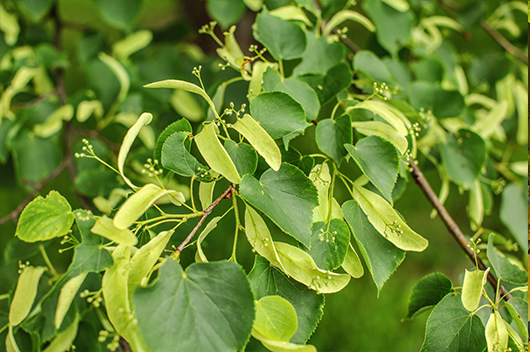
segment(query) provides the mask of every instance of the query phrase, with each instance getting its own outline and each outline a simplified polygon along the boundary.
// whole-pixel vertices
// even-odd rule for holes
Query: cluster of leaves
[[[123,340],[135,351],[232,351],[244,349],[251,336],[272,351],[315,351],[308,341],[321,318],[325,294],[338,292],[367,269],[379,292],[409,251],[424,251],[429,242],[411,228],[393,206],[410,183],[409,164],[419,159],[437,170],[442,181],[439,199],[444,203],[453,182],[467,197],[473,252],[491,268],[465,272],[460,294],[444,274],[433,273],[416,284],[410,299],[408,319],[432,305],[422,351],[525,350],[527,309],[526,269],[521,261],[526,244],[524,219],[527,129],[527,63],[521,63],[514,54],[496,50],[472,59],[458,53],[448,38],[474,31],[483,17],[486,28],[509,33],[515,41],[524,35],[514,19],[525,7],[516,1],[493,8],[483,3],[466,5],[450,18],[443,9],[417,1],[363,1],[359,6],[347,1],[207,1],[206,10],[226,30],[219,39],[214,21],[200,29],[218,44],[218,58],[205,58],[196,46],[162,47],[145,52],[154,35],[148,30],[132,32],[142,1],[92,1],[105,24],[128,34],[113,44],[109,56],[101,34],[84,34],[75,50],[89,86],[65,98],[63,71],[69,62],[57,46],[36,39],[30,30],[19,34],[19,19],[35,25],[52,19],[56,36],[69,23],[60,17],[61,6],[52,2],[16,2],[10,11],[0,5],[2,94],[0,100],[0,162],[13,158],[19,181],[31,189],[61,164],[62,135],[66,133],[66,163],[73,165],[76,190],[95,207],[73,210],[69,201],[57,191],[33,199],[21,213],[14,238],[7,246],[5,257],[16,262],[40,251],[48,267],[21,264],[17,284],[3,297],[9,301],[9,311],[3,314],[6,350],[64,350],[73,345],[82,350],[117,350]],[[206,237],[215,231],[218,221],[233,214],[233,248],[228,260],[208,261],[222,255],[206,249]],[[65,273],[57,273],[46,254],[45,248],[60,237],[73,248],[73,257]],[[236,23],[247,8],[257,13],[252,33],[255,42],[245,55],[236,38]],[[256,256],[252,270],[247,274],[237,260],[241,230]],[[164,56],[180,54],[190,59],[177,70],[191,69],[195,84],[183,73],[146,68],[171,63]],[[373,50],[361,50],[349,41],[347,23],[374,40]],[[491,269],[512,294],[508,302],[484,286]],[[483,226],[485,215],[500,217],[508,231],[504,235]],[[292,146],[303,135],[314,136],[314,152],[301,152]],[[232,204],[221,216],[207,217],[226,198]],[[226,102],[234,90],[242,107]],[[348,193],[347,201],[337,194],[340,181]],[[194,263],[182,267],[194,247]],[[278,230],[287,235],[282,242],[272,237]],[[125,135],[120,145],[113,144],[115,134]],[[153,120],[165,128],[156,136]],[[78,144],[75,162],[70,146]],[[182,244],[169,251],[176,237]],[[494,206],[497,195],[501,198],[500,209]],[[483,307],[494,312],[482,317]],[[243,84],[244,93],[232,87]],[[210,82],[217,74],[221,83]],[[478,244],[487,237],[487,247]]]

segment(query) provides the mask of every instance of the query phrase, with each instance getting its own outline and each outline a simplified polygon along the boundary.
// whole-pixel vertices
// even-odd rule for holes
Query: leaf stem
[[[282,82],[283,82],[285,78],[283,66],[283,61],[281,58],[278,63],[279,64],[279,68]]]
[[[39,251],[40,251],[43,258],[50,271],[54,277],[58,277],[59,276],[48,257],[43,245],[41,243],[39,246]]]
[[[232,200],[235,217],[235,231],[233,247],[231,256],[228,261],[233,261],[237,263],[236,254],[237,244],[238,240],[238,236],[240,225],[240,221],[238,208],[237,204],[236,193],[235,189],[232,189]]]
[[[193,189],[193,184],[195,179],[195,175],[194,174],[191,178],[190,185],[190,197],[192,206],[192,210],[195,212],[197,212],[197,211],[194,200]]]

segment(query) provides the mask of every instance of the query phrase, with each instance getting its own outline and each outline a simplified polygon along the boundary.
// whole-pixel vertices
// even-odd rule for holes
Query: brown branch
[[[459,228],[445,208],[441,203],[428,182],[419,168],[415,163],[413,159],[409,159],[409,165],[412,169],[411,173],[414,179],[438,213],[448,229],[458,243],[473,263],[476,262],[480,270],[486,270],[487,268],[480,258],[468,247],[469,243]],[[489,283],[497,293],[497,279],[490,271],[487,278]],[[499,285],[499,294],[507,301],[512,298],[512,297],[502,285]]]
[[[37,183],[29,194],[24,199],[12,212],[0,219],[0,226],[10,220],[13,220],[16,224],[18,215],[20,214],[25,207],[35,196],[42,188],[45,185],[51,180],[56,177],[64,170],[67,165],[67,160],[64,160],[61,164],[54,169],[48,176]]]
[[[481,25],[495,41],[499,44],[508,52],[513,55],[519,60],[525,63],[528,63],[528,56],[523,52],[512,44],[498,32],[495,28],[490,25],[486,20],[481,21]]]
[[[226,198],[230,194],[231,196],[231,191],[234,190],[234,186],[231,184],[215,201],[202,212],[202,215],[199,221],[192,231],[188,236],[179,246],[173,254],[173,258],[178,258],[183,249],[189,242],[193,238],[195,234],[201,226],[204,221],[209,214],[219,203],[222,199]]]

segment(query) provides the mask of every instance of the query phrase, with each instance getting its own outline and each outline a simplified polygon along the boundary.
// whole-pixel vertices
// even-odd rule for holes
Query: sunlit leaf
[[[500,311],[495,311],[491,313],[485,328],[486,338],[488,347],[488,351],[493,352],[501,352],[507,350],[508,346],[509,335],[504,320],[499,312]]]
[[[46,268],[44,267],[39,267],[25,266],[22,271],[18,279],[17,286],[10,305],[9,316],[9,325],[14,326],[19,325],[28,315],[34,302],[37,293],[37,289],[40,279]]]
[[[136,245],[137,239],[135,235],[131,231],[126,228],[124,229],[118,229],[114,224],[113,220],[105,216],[103,216],[98,219],[93,227],[92,226],[91,232],[98,235],[102,236],[118,244],[132,245]]]
[[[253,336],[259,339],[259,337],[264,337],[268,339],[280,341],[289,341],[297,329],[298,322],[296,312],[293,306],[285,299],[280,296],[274,295],[263,297],[256,302],[256,314],[252,332]]]
[[[60,292],[54,319],[55,328],[58,329],[60,328],[63,321],[79,289],[83,283],[88,273],[89,272],[83,272],[77,276],[76,276],[71,279],[62,287]]]
[[[208,261],[203,251],[202,246],[201,244],[208,234],[216,228],[217,224],[222,218],[221,216],[217,216],[217,217],[212,218],[204,228],[199,235],[197,239],[197,245],[196,262],[200,262],[207,263]]]
[[[310,244],[307,251],[320,269],[329,270],[334,270],[343,264],[349,246],[350,232],[347,224],[341,219],[332,219],[328,222],[317,222],[313,224],[310,240]]]
[[[362,277],[364,273],[364,269],[362,265],[361,261],[357,253],[353,247],[350,242],[348,247],[344,261],[342,265],[343,269],[354,278],[358,278]]]
[[[482,293],[483,288],[487,281],[487,276],[490,269],[489,267],[486,271],[479,270],[469,271],[465,270],[465,274],[463,283],[462,288],[462,303],[464,307],[471,312],[472,312],[478,307]]]
[[[398,149],[401,154],[405,154],[407,150],[408,146],[407,139],[394,128],[391,126],[385,123],[377,121],[366,121],[364,122],[352,122],[352,127],[356,129],[360,133],[365,135],[370,136],[374,135],[382,138],[388,141],[394,145]]]

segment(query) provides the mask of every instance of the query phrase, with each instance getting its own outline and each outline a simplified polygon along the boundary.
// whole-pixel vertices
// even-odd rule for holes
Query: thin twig
[[[64,160],[61,164],[54,169],[48,176],[37,183],[29,194],[24,199],[12,212],[0,219],[0,226],[10,220],[13,220],[16,224],[18,216],[26,206],[35,196],[43,187],[45,185],[51,180],[56,177],[64,170],[67,165],[67,160]]]
[[[409,165],[412,169],[411,174],[416,182],[420,187],[428,199],[437,211],[445,225],[461,247],[473,263],[477,263],[479,269],[485,271],[487,268],[480,258],[468,246],[469,243],[460,229],[445,208],[441,203],[428,182],[419,168],[415,163],[413,159],[409,159]],[[487,280],[497,293],[497,280],[490,270]],[[501,284],[498,288],[501,296],[507,301],[512,298],[512,297]]]
[[[188,236],[179,246],[173,254],[173,258],[178,258],[183,249],[189,242],[193,238],[195,234],[201,226],[204,221],[209,214],[219,203],[222,199],[226,198],[228,194],[231,194],[231,192],[235,187],[231,184],[215,201],[204,210],[203,209],[202,215],[199,221],[192,231]]]
[[[488,33],[499,44],[508,52],[513,55],[519,60],[525,63],[528,63],[528,56],[524,54],[524,52],[519,49],[512,44],[505,38],[492,26],[486,20],[481,21],[481,25]]]

